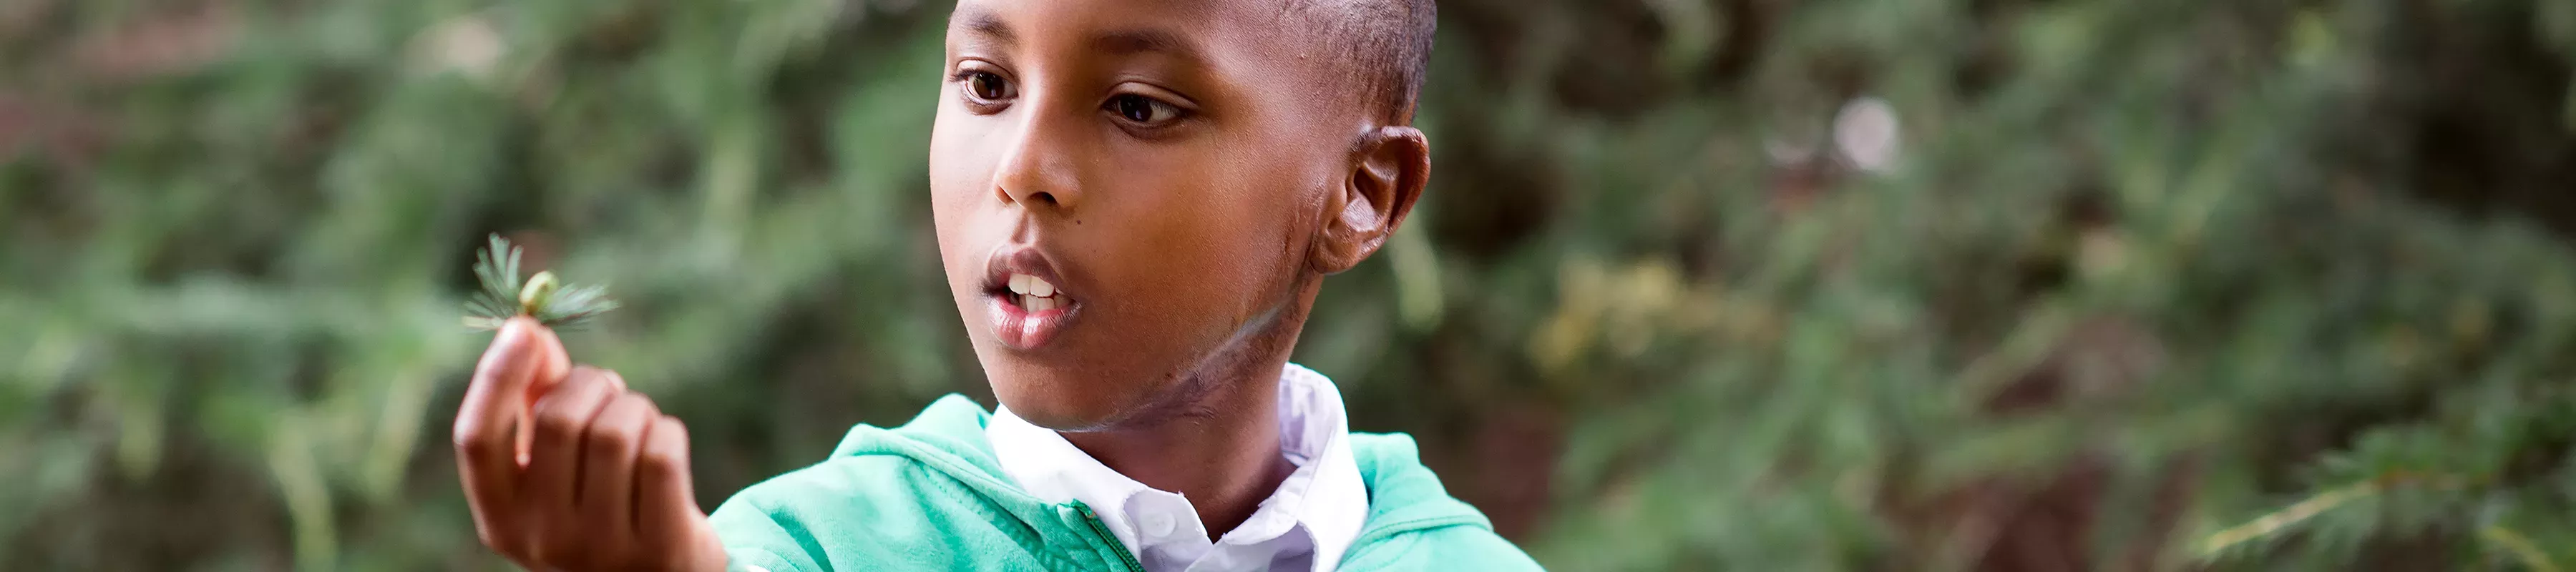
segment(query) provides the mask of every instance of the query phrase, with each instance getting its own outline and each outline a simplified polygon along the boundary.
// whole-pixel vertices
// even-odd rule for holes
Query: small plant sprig
[[[549,271],[540,271],[523,283],[519,277],[522,250],[496,234],[491,236],[488,249],[478,252],[474,269],[483,289],[467,303],[468,315],[463,319],[466,326],[487,330],[500,328],[510,319],[517,316],[528,316],[553,329],[578,329],[594,317],[617,308],[619,303],[605,297],[603,289],[596,285],[565,286]]]

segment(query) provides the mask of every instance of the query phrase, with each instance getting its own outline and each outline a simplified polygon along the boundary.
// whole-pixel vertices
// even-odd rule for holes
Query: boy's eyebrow
[[[1145,28],[1106,32],[1093,37],[1089,43],[1093,49],[1112,55],[1129,55],[1148,52],[1160,52],[1190,60],[1199,59],[1195,44],[1178,34],[1168,30],[1156,28]]]
[[[978,11],[966,15],[964,29],[989,37],[997,43],[1008,45],[1017,43],[1016,34],[996,15],[990,12]]]
[[[1110,55],[1128,55],[1151,52],[1159,52],[1193,60],[1199,59],[1199,51],[1193,42],[1170,30],[1157,28],[1142,28],[1104,32],[1093,36],[1087,44],[1091,49]],[[1004,45],[1017,44],[1017,34],[995,13],[979,10],[962,14],[962,29]]]

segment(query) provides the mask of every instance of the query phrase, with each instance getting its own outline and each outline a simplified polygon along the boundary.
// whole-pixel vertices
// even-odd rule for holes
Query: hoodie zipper
[[[1105,525],[1090,507],[1077,504],[1088,525],[1100,539],[1116,547],[1115,551],[1118,555],[1120,560],[1124,565],[1123,569],[1135,572],[1145,572],[1144,568],[1129,549],[1125,547]]]

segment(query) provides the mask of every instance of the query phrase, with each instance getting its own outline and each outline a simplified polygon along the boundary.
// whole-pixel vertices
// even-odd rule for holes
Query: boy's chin
[[[1100,387],[1103,377],[1069,375],[1060,372],[1025,371],[1038,368],[988,368],[996,398],[1015,415],[1034,425],[1058,431],[1095,431],[1116,426],[1136,408],[1129,388]]]

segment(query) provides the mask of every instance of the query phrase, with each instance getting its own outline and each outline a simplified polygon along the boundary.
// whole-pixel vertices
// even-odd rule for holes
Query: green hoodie
[[[913,421],[892,430],[866,425],[855,426],[827,460],[747,488],[719,507],[711,518],[736,570],[765,569],[773,572],[844,570],[1143,570],[1132,555],[1080,501],[1052,505],[1029,495],[1005,476],[984,434],[989,413],[964,396],[950,395],[933,403]],[[1344,570],[1451,570],[1504,571],[1540,569],[1525,553],[1493,533],[1488,520],[1472,507],[1448,496],[1436,476],[1418,462],[1416,445],[1406,434],[1352,434],[1351,447],[1370,496],[1367,522],[1338,567]]]

